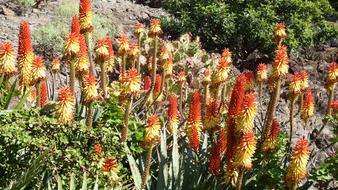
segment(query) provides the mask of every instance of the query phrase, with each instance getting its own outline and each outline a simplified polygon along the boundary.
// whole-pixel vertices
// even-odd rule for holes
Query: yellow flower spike
[[[55,74],[60,72],[60,60],[56,58],[54,60],[53,58],[52,65],[52,72]]]
[[[257,72],[257,81],[260,82],[266,81],[268,77],[267,76],[267,67],[266,65],[261,63],[261,64],[258,65]]]
[[[288,62],[287,47],[283,45],[279,45],[275,53],[275,59],[273,64],[272,65],[272,74],[273,78],[277,78],[285,76],[288,72],[289,67]]]
[[[295,73],[292,78],[290,82],[289,90],[288,91],[290,98],[292,99],[298,96],[301,92],[303,85],[302,77],[301,74]]]
[[[160,36],[158,35],[162,34],[162,28],[161,30],[160,20],[158,19],[151,19],[150,23],[149,36],[151,37]]]
[[[128,69],[125,75],[122,80],[121,87],[122,85],[122,93],[125,94],[135,94],[140,92],[141,86],[141,80],[139,75],[136,69],[134,68]]]
[[[0,75],[2,75],[2,74],[6,77],[10,77],[16,74],[17,72],[17,70],[15,60],[15,51],[13,46],[10,42],[6,42],[2,44],[0,44]]]
[[[81,34],[80,39],[80,48],[79,57],[76,63],[75,67],[77,76],[80,80],[89,73],[89,61],[88,57],[87,46],[85,40],[85,39]]]
[[[307,140],[303,139],[299,139],[301,140],[298,140],[294,149],[293,150],[291,158],[287,169],[287,173],[285,179],[285,180],[287,184],[290,188],[297,185],[300,181],[306,177],[307,173],[307,163],[309,159],[309,149]]]
[[[75,33],[69,33],[68,35],[67,33],[66,40],[64,46],[64,55],[67,59],[71,59],[78,56],[78,55],[80,51],[80,38],[79,34]]]
[[[241,135],[239,144],[236,148],[234,159],[234,166],[237,168],[243,168],[248,170],[252,168],[252,159],[254,152],[255,154],[256,146],[256,141],[255,139],[253,130],[252,129],[250,130],[245,132]]]
[[[147,125],[145,129],[145,132],[144,139],[143,143],[145,147],[150,147],[156,145],[160,140],[160,125],[159,118],[155,115],[149,115],[147,121]]]
[[[45,64],[43,59],[41,58],[43,57],[36,56],[34,60],[32,66],[33,64],[32,71],[34,73],[33,77],[33,81],[32,81],[34,84],[41,81],[46,80],[47,76],[47,74]]]
[[[74,104],[75,100],[70,88],[68,87],[64,87],[60,89],[59,92],[58,100],[56,104],[56,116],[60,124],[71,124],[74,118],[74,111],[73,113]]]
[[[235,131],[238,132],[243,132],[245,133],[252,130],[254,126],[254,121],[257,111],[257,106],[255,100],[255,96],[254,92],[251,92],[244,97],[244,101],[242,105],[241,109],[236,119],[236,126]]]
[[[129,40],[127,36],[128,35],[122,34],[118,39],[119,48],[118,49],[118,55],[122,56],[127,54],[130,48],[129,44]]]
[[[91,75],[87,75],[85,79],[85,85],[83,90],[84,94],[84,100],[83,98],[84,104],[89,105],[95,101],[99,98],[98,92],[97,90],[95,77]]]

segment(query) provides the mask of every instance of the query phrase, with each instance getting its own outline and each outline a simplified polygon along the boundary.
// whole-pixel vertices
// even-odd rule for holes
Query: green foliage
[[[274,50],[275,46],[270,38],[272,38],[275,24],[281,22],[285,23],[287,30],[288,37],[286,43],[291,51],[297,51],[298,48],[304,46],[312,46],[320,42],[326,41],[338,35],[338,28],[333,24],[328,22],[326,18],[334,14],[334,11],[327,0],[314,0],[310,1],[294,0],[288,1],[284,0],[262,1],[248,1],[190,0],[170,0],[165,2],[165,9],[173,14],[174,18],[162,18],[165,32],[166,31],[174,36],[183,32],[191,32],[195,35],[199,36],[205,47],[210,50],[220,50],[227,46],[241,59],[245,59],[255,50],[265,54],[271,54]]]
[[[35,42],[35,50],[41,55],[48,57],[56,57],[62,54],[64,45],[64,39],[67,33],[69,33],[71,29],[71,20],[74,15],[78,15],[79,10],[78,5],[70,1],[64,1],[56,8],[55,15],[51,22],[41,26],[32,32],[33,38]],[[112,18],[98,14],[93,14],[94,34],[94,39],[103,37],[107,35],[115,37],[119,34],[119,32],[116,26],[116,23],[112,22]]]
[[[36,0],[14,0],[14,2],[20,6],[20,10],[21,9],[24,11],[26,11],[34,6],[36,2],[34,1]]]

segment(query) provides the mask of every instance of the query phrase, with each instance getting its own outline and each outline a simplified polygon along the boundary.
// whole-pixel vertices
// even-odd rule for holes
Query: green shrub
[[[36,3],[35,0],[14,0],[14,4],[15,3],[20,6],[20,10],[21,8],[24,12],[25,11],[33,7],[35,4]]]
[[[175,36],[180,33],[185,32],[191,32],[195,35],[200,36],[201,40],[206,48],[210,50],[220,50],[227,46],[241,59],[246,59],[253,51],[257,50],[262,53],[269,54],[273,52],[275,47],[271,39],[272,38],[275,24],[281,22],[285,23],[287,30],[288,37],[286,43],[291,51],[296,51],[299,47],[306,46],[312,46],[320,42],[324,42],[338,35],[338,31],[337,27],[325,20],[334,14],[334,11],[327,0],[316,0],[308,1],[298,0],[246,1],[202,0],[168,0],[165,4],[165,9],[173,15],[173,18],[162,18],[164,26],[164,30]]]

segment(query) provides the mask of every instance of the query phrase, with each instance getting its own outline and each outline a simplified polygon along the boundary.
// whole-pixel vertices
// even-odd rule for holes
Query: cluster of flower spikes
[[[160,123],[159,119],[157,115],[149,115],[147,119],[147,125],[145,129],[145,133],[143,143],[144,146],[147,147],[155,146],[160,140]]]
[[[20,26],[19,39],[19,44],[18,55],[17,59],[19,68],[19,84],[21,89],[23,89],[23,87],[28,87],[32,85],[32,64],[34,59],[34,55],[32,46],[30,30],[29,23],[26,21],[22,21]]]
[[[201,109],[200,94],[198,91],[194,91],[192,95],[190,105],[190,109],[188,118],[187,129],[186,127],[187,136],[188,136],[191,148],[196,152],[199,150],[200,140],[200,134],[203,127],[201,115]]]
[[[280,130],[278,121],[274,117],[270,130],[267,135],[263,143],[262,144],[262,151],[265,152],[270,152],[275,151],[278,140],[279,132]]]
[[[309,159],[309,147],[307,140],[303,139],[301,139],[296,142],[296,146],[294,147],[290,161],[287,169],[287,173],[285,179],[285,180],[287,184],[290,188],[295,185],[299,183],[307,174],[307,163]]]
[[[227,175],[227,181],[233,183],[231,184],[236,184],[238,174],[234,169],[234,154],[236,150],[237,140],[235,133],[236,122],[236,118],[241,108],[245,94],[246,88],[246,78],[244,74],[240,74],[236,79],[235,85],[234,85],[230,99],[227,122],[228,129],[227,130],[227,146],[226,151]]]
[[[10,42],[6,42],[2,44],[0,44],[0,75],[2,75],[7,78],[9,78],[17,74],[17,70],[15,60],[15,51],[13,46]]]

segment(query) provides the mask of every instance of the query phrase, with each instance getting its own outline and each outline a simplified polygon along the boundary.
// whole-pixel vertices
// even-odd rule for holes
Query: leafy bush
[[[286,43],[291,51],[297,51],[298,48],[304,46],[311,46],[335,37],[338,35],[338,28],[333,24],[328,22],[325,18],[329,17],[335,13],[327,0],[315,0],[311,1],[293,0],[253,1],[236,1],[202,0],[168,0],[165,4],[165,9],[173,15],[173,18],[162,18],[165,30],[174,36],[183,32],[191,32],[195,35],[199,36],[205,47],[210,50],[220,50],[228,46],[241,59],[246,59],[253,51],[257,50],[262,53],[267,54],[272,53],[275,47],[271,39],[275,24],[281,22],[286,23],[288,36]]]

